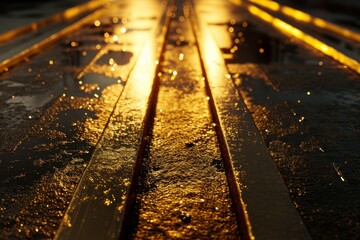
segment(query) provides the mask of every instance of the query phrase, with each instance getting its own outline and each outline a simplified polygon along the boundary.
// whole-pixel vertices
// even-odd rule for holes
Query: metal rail
[[[314,17],[298,10],[283,6],[272,1],[256,0],[243,1],[239,0],[229,0],[236,5],[243,7],[249,11],[250,13],[271,25],[282,32],[296,38],[339,62],[354,71],[360,74],[360,66],[358,53],[359,51],[359,34],[319,18]],[[321,35],[330,36],[335,39],[339,40],[340,44],[333,43]],[[289,15],[298,22],[289,21]],[[349,51],[346,46],[350,46],[355,51]],[[350,34],[353,37],[349,37]]]
[[[94,12],[57,32],[41,40],[35,44],[4,60],[0,64],[0,73],[7,72],[10,68],[28,60],[32,56],[36,55],[38,53],[42,50],[48,47],[62,39],[72,33],[73,33],[87,24],[95,20],[104,14],[107,9],[103,7]],[[74,16],[77,14],[73,14],[71,10],[69,16]],[[65,13],[64,16],[67,16]],[[93,7],[95,6],[89,5]],[[98,7],[100,6],[94,5]]]
[[[109,1],[105,0],[98,0],[96,1],[92,1],[73,7],[49,17],[40,20],[36,22],[33,22],[27,25],[23,26],[17,28],[4,33],[0,35],[0,43],[4,43],[4,42],[12,40],[25,34],[30,32],[34,32],[45,26],[49,24],[54,23],[65,20],[70,20],[88,12],[94,11],[104,5]]]
[[[151,126],[154,116],[159,83],[156,74],[165,49],[165,44],[171,20],[173,5],[173,1],[164,16],[165,20],[160,24],[161,30],[153,34],[158,34],[157,43],[148,41],[128,80],[125,90],[118,100],[117,105],[97,145],[94,153],[85,171],[59,228],[55,239],[87,238],[114,239],[126,237],[129,216],[133,208],[135,196],[135,186],[137,181],[145,147],[145,138]],[[204,22],[197,18],[192,3],[186,3],[183,12],[190,17],[205,78],[206,91],[210,98],[210,107],[213,118],[217,126],[217,134],[222,155],[225,160],[226,172],[230,188],[231,195],[235,206],[238,223],[242,239],[249,239],[269,237],[276,239],[285,239],[289,236],[297,235],[298,239],[309,239],[308,235],[295,208],[290,200],[285,186],[270,157],[266,147],[229,75],[220,53]],[[118,142],[114,144],[114,125],[122,129]],[[143,86],[141,92],[136,97],[130,92],[138,92],[139,85]],[[238,126],[239,130],[234,133],[232,126]],[[134,102],[137,102],[138,109],[133,109]],[[246,172],[246,177],[239,175],[239,172]],[[131,143],[123,140],[130,137]],[[245,142],[240,143],[239,139],[247,139]],[[105,173],[110,179],[104,179]],[[242,189],[245,184],[248,190]],[[121,123],[117,122],[121,115]],[[232,104],[228,105],[229,97]],[[111,147],[116,144],[116,149]]]
[[[236,208],[242,239],[310,239],[310,236],[288,194],[287,188],[273,162],[269,152],[240,94],[236,89],[234,82],[226,67],[223,57],[205,22],[197,15],[193,4],[190,4],[192,24],[198,43],[198,47],[206,82],[207,91],[210,98],[209,102],[216,128],[220,149],[225,160],[226,172],[232,197]]]
[[[360,43],[360,33],[356,32],[333,23],[321,18],[313,16],[305,12],[278,3],[274,1],[264,0],[249,0],[250,2],[270,10],[276,13],[280,13],[290,18],[297,20],[306,24],[311,27],[321,30],[325,29],[326,30],[335,34],[343,37],[346,39],[351,40],[355,42]]]
[[[137,180],[145,146],[145,137],[149,130],[156,102],[157,88],[156,75],[163,52],[174,5],[174,1],[170,1],[157,27],[153,30],[151,39],[146,42],[141,54],[130,75],[124,91],[119,98],[113,113],[108,122],[91,159],[83,175],[55,237],[55,239],[123,239],[128,231],[127,226],[130,212],[133,206],[135,196],[134,189]],[[113,140],[114,128],[121,128],[119,140]],[[117,118],[121,118],[121,122],[118,122]],[[110,146],[116,145],[116,149]],[[140,85],[142,90],[138,91]]]

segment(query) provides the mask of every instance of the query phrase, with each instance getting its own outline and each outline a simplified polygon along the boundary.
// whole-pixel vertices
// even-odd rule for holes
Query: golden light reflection
[[[242,0],[229,0],[232,2],[237,5],[241,5],[242,4]]]
[[[124,33],[128,32],[127,31],[126,27],[121,27],[120,32],[124,34]]]
[[[73,41],[70,43],[71,47],[75,47],[74,48],[79,46],[78,42]]]
[[[282,13],[284,13],[286,15],[291,16],[296,19],[305,22],[311,22],[312,18],[310,15],[298,10],[290,8],[291,7],[283,6],[281,9]]]
[[[199,39],[199,45],[201,54],[201,58],[204,60],[204,64],[206,69],[206,75],[208,79],[206,82],[210,85],[212,90],[212,94],[215,98],[220,95],[225,94],[221,91],[227,88],[228,81],[224,81],[224,78],[232,77],[230,76],[226,68],[218,67],[221,66],[225,66],[224,60],[221,52],[211,34],[208,30],[206,22],[202,21],[198,22],[199,26],[195,24],[196,20],[192,19],[195,34],[197,39]],[[244,230],[246,229],[246,234],[248,239],[255,239],[253,234],[250,220],[246,209],[246,205],[243,201],[241,195],[241,191],[239,188],[239,198],[241,203],[243,214],[244,221],[246,226]],[[233,2],[238,4],[238,5],[242,4],[242,1],[238,0],[230,0]],[[247,27],[247,23],[246,23],[244,27]]]
[[[94,22],[94,26],[99,27],[101,24],[102,23],[98,20],[95,20]]]
[[[299,39],[320,51],[329,56],[333,58],[339,62],[347,66],[358,73],[360,73],[360,64],[355,60],[345,55],[339,51],[323,42],[307,34],[285,22],[279,19],[272,16],[268,13],[253,5],[249,5],[248,8],[249,12],[267,22],[271,24],[278,29]]]
[[[70,20],[88,11],[94,10],[104,5],[104,4],[109,1],[106,0],[90,1],[81,5],[76,6],[68,9],[62,12],[56,14],[47,18],[41,19],[40,21],[34,22],[29,24],[9,31],[0,35],[0,42],[8,41],[20,36],[25,33],[38,30],[38,29],[51,23],[54,23],[62,21],[65,19]]]
[[[119,18],[115,17],[113,17],[112,20],[113,23],[115,24],[119,22]]]
[[[280,4],[276,2],[267,0],[263,1],[265,0],[249,0],[249,1],[257,4],[267,8],[271,10],[276,11],[280,10]]]
[[[360,42],[360,34],[340,26],[336,24],[332,23],[320,18],[311,16],[311,15],[296,9],[286,6],[280,4],[273,1],[267,0],[248,0],[251,2],[276,12],[280,12],[291,18],[310,24],[312,24],[320,28],[325,29],[339,35],[357,42]]]

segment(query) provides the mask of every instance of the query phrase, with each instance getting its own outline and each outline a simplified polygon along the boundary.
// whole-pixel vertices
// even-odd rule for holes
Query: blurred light
[[[119,22],[119,18],[115,17],[113,17],[112,20],[113,23],[115,24]]]
[[[283,6],[281,9],[282,13],[284,13],[286,15],[291,16],[291,17],[304,22],[311,22],[312,18],[309,14],[303,12],[286,6]]]
[[[98,20],[95,20],[94,22],[94,26],[99,27],[101,24],[102,23]]]
[[[278,11],[280,8],[280,4],[276,2],[272,1],[264,0],[266,1],[262,0],[249,0],[249,1],[257,4],[267,8],[274,11]]]
[[[120,32],[124,34],[124,33],[128,32],[127,31],[126,27],[122,27],[120,30]]]

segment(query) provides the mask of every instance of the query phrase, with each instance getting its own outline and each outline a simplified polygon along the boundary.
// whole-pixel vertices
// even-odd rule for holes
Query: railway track
[[[176,6],[177,12],[169,14],[160,35],[162,39],[161,51],[146,63],[160,61],[146,72],[150,74],[146,78],[153,78],[155,83],[144,86],[144,96],[136,96],[139,86],[146,84],[131,75],[125,90],[85,172],[64,218],[56,238],[94,237],[147,238],[155,237],[205,238],[210,237],[251,239],[262,234],[269,236],[268,230],[273,228],[270,223],[264,225],[257,220],[260,216],[277,219],[276,224],[291,226],[300,238],[307,238],[307,233],[287,196],[284,186],[263,144],[239,95],[226,94],[226,101],[223,95],[216,95],[221,92],[232,91],[230,78],[226,80],[228,86],[218,85],[219,79],[228,78],[225,66],[221,69],[210,62],[221,56],[211,57],[205,55],[209,52],[216,53],[218,47],[205,45],[212,37],[208,35],[200,35],[201,31],[190,4],[179,1]],[[267,168],[267,174],[252,176],[256,183],[246,195],[249,200],[247,210],[241,195],[239,171]],[[247,168],[241,168],[238,154],[239,144],[238,139],[244,137],[245,131],[247,136],[252,135],[251,140],[245,140],[244,144],[253,149],[242,156],[249,160]],[[262,200],[255,202],[254,196],[249,196],[258,188],[263,189]],[[231,125],[245,125],[244,131],[234,135]],[[295,233],[280,231],[272,231],[273,237],[284,237]],[[127,115],[122,118],[120,135],[115,137],[114,130],[119,123],[118,116]],[[132,104],[135,100],[143,110],[136,114],[128,114],[134,111]],[[132,74],[136,75],[145,68],[140,60]],[[230,101],[239,102],[233,110],[226,104],[230,95],[234,98]],[[281,209],[276,210],[270,207],[272,201],[281,202]],[[263,166],[255,166],[252,157],[262,158]],[[272,187],[266,187],[264,182],[271,179]],[[155,48],[149,42],[143,51],[149,52],[148,47]],[[247,120],[231,119],[242,115]],[[264,211],[260,213],[257,209],[260,204]],[[126,136],[131,139],[131,143],[123,140]],[[235,112],[232,114],[222,113],[225,110]],[[251,226],[250,219],[256,224]],[[120,142],[114,143],[114,137]],[[99,223],[105,224],[99,228]],[[204,39],[201,43],[197,39]],[[114,175],[118,180],[114,182]]]
[[[299,39],[305,43],[329,56],[348,67],[354,71],[360,74],[360,69],[359,58],[360,60],[359,49],[360,33],[328,21],[318,17],[316,17],[301,11],[278,3],[274,1],[260,0],[240,1],[236,0],[232,0],[236,5],[246,7],[250,13],[268,23],[279,30],[291,36]]]
[[[6,82],[17,77],[15,70],[21,70],[18,76],[38,70],[34,84],[50,85],[50,96],[36,109],[26,109],[23,114],[28,117],[19,121],[19,129],[31,129],[18,137],[10,130],[4,131],[1,158],[3,182],[0,189],[2,194],[13,193],[3,198],[1,226],[4,230],[1,237],[30,238],[38,236],[59,239],[95,239],[194,238],[249,239],[260,238],[287,239],[295,235],[299,239],[309,239],[310,237],[289,197],[287,188],[273,162],[268,150],[238,89],[234,87],[234,79],[207,24],[191,1],[173,1],[146,6],[125,4],[121,1],[115,6],[92,5],[83,12],[99,9],[89,16],[82,16],[73,23],[56,27],[42,35],[35,45],[31,41],[20,49],[8,53],[0,65],[0,71],[7,87],[14,86]],[[357,60],[343,54],[339,48],[331,57],[359,73]],[[268,22],[276,22],[277,17],[270,17],[250,3],[235,2]],[[139,7],[152,9],[147,16],[136,17]],[[51,71],[60,72],[55,78],[61,81],[61,85],[52,83]],[[36,88],[30,90],[39,97],[45,93]],[[133,13],[132,18],[120,17],[119,13],[125,14]],[[3,48],[10,46],[5,35]],[[54,54],[65,45],[61,56]],[[37,217],[46,211],[44,221]],[[61,43],[59,47],[51,50],[55,43]],[[22,35],[26,30],[21,30],[14,35]],[[25,164],[17,159],[30,159]]]

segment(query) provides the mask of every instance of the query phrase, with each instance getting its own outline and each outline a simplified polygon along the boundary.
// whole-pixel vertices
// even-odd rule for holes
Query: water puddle
[[[43,95],[39,96],[17,96],[13,98],[8,99],[6,102],[6,104],[11,105],[21,105],[26,107],[24,108],[28,111],[33,111],[35,110],[43,107],[54,99],[54,98],[51,92],[45,92]]]

